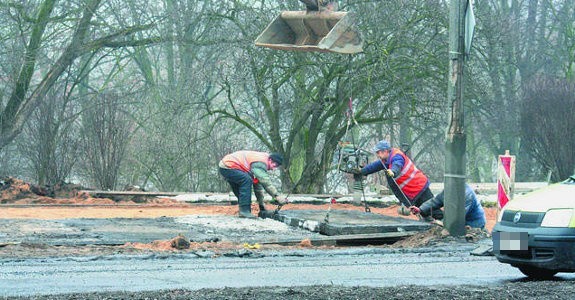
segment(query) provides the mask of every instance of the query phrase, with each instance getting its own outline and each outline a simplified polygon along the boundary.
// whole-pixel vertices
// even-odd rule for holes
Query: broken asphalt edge
[[[212,251],[198,251],[183,253],[174,252],[170,253],[137,254],[133,255],[118,254],[91,256],[72,256],[52,257],[10,258],[0,259],[0,265],[4,263],[23,261],[36,261],[43,262],[48,260],[57,262],[62,261],[87,262],[94,261],[132,260],[137,261],[146,260],[179,259],[185,260],[192,259],[248,258],[253,259],[268,257],[296,257],[349,256],[375,255],[388,254],[421,254],[434,253],[438,255],[451,255],[455,253],[468,253],[477,247],[477,244],[444,243],[426,247],[412,248],[385,248],[359,247],[335,249],[293,249],[279,250],[275,249],[271,250],[262,249],[258,250],[240,249],[217,253]]]

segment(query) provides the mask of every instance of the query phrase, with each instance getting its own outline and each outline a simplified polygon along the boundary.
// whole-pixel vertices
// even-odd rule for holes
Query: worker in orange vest
[[[388,141],[382,140],[376,144],[373,150],[379,159],[365,166],[357,171],[363,175],[368,175],[386,169],[387,175],[394,179],[401,191],[391,188],[397,198],[402,196],[397,194],[403,192],[408,199],[409,199],[413,206],[418,207],[426,201],[435,197],[429,188],[430,183],[426,175],[416,167],[412,160],[399,149],[391,147]],[[443,218],[443,214],[441,210],[437,210],[432,212],[432,217],[439,220]]]
[[[276,153],[270,153],[243,150],[226,155],[219,161],[219,172],[226,180],[230,185],[234,194],[238,199],[239,213],[239,218],[257,218],[251,212],[251,201],[252,185],[254,188],[254,192],[259,205],[260,211],[265,211],[264,198],[264,190],[271,195],[274,200],[281,204],[287,203],[286,197],[280,195],[277,189],[272,183],[268,174],[268,170],[273,170],[282,165],[283,161],[283,155]]]

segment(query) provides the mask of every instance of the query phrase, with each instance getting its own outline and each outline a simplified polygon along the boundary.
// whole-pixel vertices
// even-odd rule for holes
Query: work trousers
[[[234,194],[238,199],[238,203],[240,207],[249,207],[251,204],[251,199],[253,180],[249,173],[240,170],[232,169],[219,168],[220,173],[226,180],[230,185]]]
[[[469,226],[473,228],[484,228],[486,223],[484,219],[478,219],[474,220],[466,220],[465,225]]]

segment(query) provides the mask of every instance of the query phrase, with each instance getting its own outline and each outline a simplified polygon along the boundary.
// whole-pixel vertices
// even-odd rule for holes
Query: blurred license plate
[[[494,251],[528,251],[528,232],[495,232],[492,234],[493,242],[493,247]]]

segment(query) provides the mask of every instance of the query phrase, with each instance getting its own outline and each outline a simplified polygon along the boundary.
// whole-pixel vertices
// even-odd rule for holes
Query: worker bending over
[[[396,148],[392,148],[387,140],[382,140],[377,143],[373,149],[376,155],[379,159],[361,168],[358,172],[365,176],[385,169],[388,176],[397,183],[399,190],[390,184],[391,189],[396,197],[402,199],[401,192],[406,196],[413,206],[418,207],[426,201],[435,197],[429,188],[430,183],[426,175],[420,170],[416,166],[411,159],[400,150]],[[439,210],[431,212],[434,219],[443,219],[443,212]]]
[[[484,228],[486,221],[485,212],[472,187],[466,183],[465,186],[465,225],[475,228]],[[412,206],[410,209],[413,214],[419,214],[425,218],[429,217],[433,212],[441,209],[444,205],[444,191],[441,191],[436,197],[425,202],[419,207]]]
[[[234,194],[238,199],[239,213],[239,218],[257,218],[251,212],[251,201],[252,185],[261,211],[265,211],[264,198],[263,190],[270,194],[274,200],[281,204],[285,204],[287,201],[286,197],[280,196],[277,189],[271,182],[268,171],[273,170],[282,165],[283,161],[282,155],[277,153],[269,153],[253,151],[238,151],[227,155],[220,160],[219,165],[219,172],[226,180],[230,185]]]

